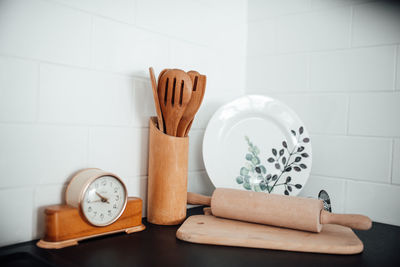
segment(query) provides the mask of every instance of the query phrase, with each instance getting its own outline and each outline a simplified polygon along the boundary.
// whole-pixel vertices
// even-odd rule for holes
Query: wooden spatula
[[[164,125],[167,134],[173,136],[177,136],[177,131],[179,123],[181,119],[190,100],[192,93],[192,82],[189,75],[185,72],[181,70],[177,69],[172,69],[165,72],[161,77],[160,82],[158,88],[158,95],[159,101],[165,124]]]
[[[170,69],[164,69],[159,73],[158,80],[158,86],[160,84],[160,80],[163,74],[166,74],[164,73]]]
[[[149,69],[152,86],[154,101],[156,112],[157,113],[158,127],[160,131],[164,132],[164,126],[163,119],[161,111],[160,106],[157,89],[157,86],[155,78],[154,71],[152,67],[149,68]]]
[[[188,74],[192,80],[193,86],[192,95],[189,103],[188,104],[180,122],[178,126],[177,135],[180,137],[187,136],[191,126],[194,118],[202,102],[205,93],[206,81],[206,76],[200,74],[196,71],[189,71]]]

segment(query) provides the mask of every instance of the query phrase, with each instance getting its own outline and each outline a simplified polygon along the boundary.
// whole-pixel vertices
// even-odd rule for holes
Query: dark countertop
[[[191,266],[277,266],[281,267],[286,266],[400,266],[400,227],[379,223],[373,223],[372,229],[368,231],[355,231],[364,244],[364,252],[357,255],[334,255],[280,251],[260,249],[205,245],[189,243],[176,239],[175,234],[179,226],[159,226],[150,224],[145,221],[147,230],[129,235],[125,234],[115,234],[111,236],[101,237],[80,242],[78,246],[64,248],[59,250],[47,250],[36,247],[37,240],[0,248],[0,266],[78,266],[82,267],[87,266]],[[202,208],[198,207],[188,210],[188,215],[202,214]],[[7,260],[11,260],[18,258],[19,262],[14,261],[13,265],[5,265]]]

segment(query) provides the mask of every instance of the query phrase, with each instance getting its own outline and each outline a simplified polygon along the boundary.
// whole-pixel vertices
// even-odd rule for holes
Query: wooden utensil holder
[[[148,174],[148,191],[147,214],[147,220],[151,223],[161,225],[174,225],[182,223],[186,217],[187,187],[188,161],[189,137],[176,137],[165,134],[157,128],[157,117],[151,117],[149,122],[150,126],[149,133],[149,151]]]

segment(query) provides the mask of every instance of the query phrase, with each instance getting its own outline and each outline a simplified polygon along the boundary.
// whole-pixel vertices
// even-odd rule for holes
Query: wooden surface
[[[186,107],[190,100],[192,93],[192,82],[188,74],[182,70],[176,69],[167,70],[161,77],[160,82],[158,86],[158,96],[164,122],[165,132],[169,135],[173,136],[177,136],[177,131],[179,123],[185,111]]]
[[[158,127],[160,130],[160,131],[164,132],[164,124],[160,106],[158,95],[158,89],[157,84],[155,78],[154,71],[152,67],[150,67],[149,70],[151,83],[152,85],[153,96],[155,107],[156,112],[157,116]]]
[[[213,214],[219,217],[258,223],[276,226],[315,232],[320,232],[322,228],[322,223],[331,223],[352,227],[353,229],[366,230],[370,229],[371,225],[371,220],[367,217],[362,215],[348,214],[334,214],[323,211],[323,204],[321,200],[309,198],[269,194],[258,192],[221,188],[217,188],[213,193],[212,198],[188,192],[188,204],[193,204],[210,205]]]
[[[133,227],[125,228],[118,230],[110,231],[99,234],[95,234],[66,240],[53,242],[51,241],[46,241],[42,239],[37,242],[37,246],[41,248],[48,249],[60,249],[66,247],[78,245],[78,242],[82,240],[98,237],[106,235],[113,234],[121,232],[126,232],[124,233],[129,234],[145,230],[146,228],[142,223],[141,225]]]
[[[206,76],[201,74],[196,71],[189,71],[188,74],[192,81],[193,86],[192,93],[190,100],[187,106],[180,122],[179,123],[177,131],[177,136],[182,137],[187,136],[191,126],[193,120],[202,102],[205,93],[206,83]]]
[[[148,221],[155,224],[164,225],[173,225],[181,223],[185,219],[186,215],[187,189],[188,159],[189,137],[175,137],[164,134],[155,127],[156,117],[150,118],[149,141],[149,152],[148,175],[148,194],[147,211]]]
[[[36,246],[36,240],[11,245],[0,248],[0,261],[3,266],[17,266],[10,263],[13,259],[20,259],[22,253],[27,253],[51,266],[64,267],[85,267],[116,266],[120,267],[145,266],[167,266],[212,267],[248,267],[252,266],[305,267],[316,266],[331,267],[396,267],[400,266],[399,242],[400,238],[400,227],[391,225],[374,222],[372,228],[367,231],[353,231],[364,244],[364,249],[362,253],[351,255],[340,255],[317,253],[306,253],[266,249],[255,249],[243,247],[221,246],[190,243],[176,238],[176,232],[180,226],[162,226],[149,223],[143,219],[146,230],[130,235],[121,233],[84,241],[80,245],[58,250],[45,250]],[[203,207],[197,207],[186,210],[188,215],[203,214]],[[27,266],[42,266],[37,264]]]
[[[43,245],[44,248],[59,248],[59,246],[67,246],[76,244],[77,241],[93,237],[117,232],[124,231],[130,232],[130,230],[139,229],[143,230],[144,228],[141,223],[142,213],[142,202],[141,198],[131,197],[128,200],[125,210],[118,220],[110,225],[102,227],[96,227],[87,222],[79,212],[79,209],[73,207],[68,205],[56,205],[45,208],[45,235],[41,242],[37,245]],[[54,245],[54,247],[49,246]]]
[[[324,225],[321,233],[314,233],[270,226],[237,221],[219,218],[209,215],[196,215],[188,218],[178,230],[176,235],[179,240],[195,243],[230,246],[247,247],[293,251],[338,254],[356,254],[363,251],[363,244],[350,228],[337,225]]]

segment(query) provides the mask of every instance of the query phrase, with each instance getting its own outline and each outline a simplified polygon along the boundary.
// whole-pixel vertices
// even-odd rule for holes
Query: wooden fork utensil
[[[192,124],[194,118],[202,102],[205,93],[206,81],[206,76],[200,74],[196,71],[189,71],[188,74],[192,81],[193,85],[192,94],[189,102],[187,106],[180,122],[178,126],[177,135],[180,137],[187,136]]]
[[[187,73],[182,70],[176,69],[171,69],[166,71],[161,75],[160,80],[158,87],[158,96],[159,102],[164,120],[164,126],[165,132],[169,135],[173,136],[177,136],[178,126],[180,122],[192,95],[192,90],[193,86],[192,81],[190,77]]]

